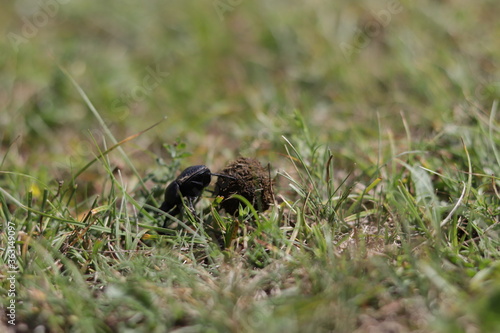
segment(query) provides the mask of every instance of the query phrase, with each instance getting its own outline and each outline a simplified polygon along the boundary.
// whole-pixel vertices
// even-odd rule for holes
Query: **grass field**
[[[500,129],[498,103],[500,96],[500,4],[497,0],[399,1],[242,1],[122,1],[16,0],[4,5],[0,15],[0,46],[0,254],[1,332],[500,332]],[[205,190],[194,214],[184,214],[177,229],[161,229],[164,217],[157,213],[166,185],[190,165],[205,164],[215,173],[239,156],[253,157],[269,168],[274,184],[275,205],[263,213],[243,204],[235,217],[218,210],[218,200]]]

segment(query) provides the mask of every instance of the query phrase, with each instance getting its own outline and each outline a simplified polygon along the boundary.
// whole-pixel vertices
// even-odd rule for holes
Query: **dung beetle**
[[[194,165],[196,166],[191,166],[182,171],[180,175],[171,183],[167,187],[165,191],[164,201],[160,208],[163,211],[172,216],[178,215],[182,210],[183,206],[182,199],[186,200],[188,207],[194,210],[194,205],[201,195],[204,189],[210,184],[212,175],[219,176],[226,176],[213,173],[204,165]],[[168,222],[168,215],[165,220],[165,226]]]

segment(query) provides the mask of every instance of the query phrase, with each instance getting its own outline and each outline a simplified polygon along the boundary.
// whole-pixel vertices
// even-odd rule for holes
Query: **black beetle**
[[[195,203],[201,195],[204,189],[210,184],[212,175],[219,176],[226,176],[213,173],[204,165],[195,165],[187,168],[171,183],[167,187],[165,191],[164,201],[160,208],[163,211],[172,216],[178,215],[183,210],[182,197],[186,200],[189,207],[193,210]],[[165,220],[165,227],[168,222],[168,215]]]

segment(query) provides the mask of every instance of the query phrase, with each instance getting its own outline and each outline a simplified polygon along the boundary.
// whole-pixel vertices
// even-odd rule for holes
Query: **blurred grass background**
[[[57,191],[59,179],[69,182],[72,176],[112,142],[61,67],[79,84],[116,138],[122,141],[166,117],[158,126],[122,146],[141,176],[158,171],[157,156],[162,157],[168,165],[179,166],[168,150],[180,143],[181,165],[206,164],[215,172],[239,154],[271,163],[272,168],[293,172],[282,135],[289,139],[309,165],[321,187],[326,167],[319,151],[330,149],[334,155],[334,185],[338,188],[350,171],[367,187],[375,177],[383,177],[381,191],[363,209],[377,212],[376,223],[394,223],[401,234],[415,227],[417,236],[373,260],[365,260],[363,252],[333,253],[336,244],[328,236],[329,225],[322,216],[304,215],[306,230],[295,236],[317,257],[315,262],[297,255],[290,267],[286,257],[259,271],[232,264],[206,268],[192,265],[190,254],[169,253],[170,249],[156,248],[153,254],[133,256],[103,252],[99,237],[89,234],[94,254],[57,252],[65,238],[48,227],[37,251],[54,246],[56,253],[47,254],[23,281],[24,319],[33,317],[50,327],[63,328],[83,318],[97,331],[128,326],[138,312],[145,315],[138,325],[160,321],[171,328],[210,323],[212,331],[268,331],[329,329],[340,332],[370,327],[368,318],[399,318],[396,333],[429,328],[425,320],[438,318],[433,329],[451,332],[497,328],[495,297],[500,289],[495,281],[496,267],[485,269],[499,254],[494,244],[463,250],[473,242],[448,233],[456,248],[412,247],[432,233],[419,223],[439,223],[461,194],[461,181],[467,181],[468,157],[476,174],[498,174],[498,116],[490,110],[500,95],[500,20],[500,2],[492,0],[354,1],[181,1],[47,1],[17,0],[4,4],[0,16],[0,30],[4,38],[0,46],[0,170],[29,175],[38,180],[2,174],[2,187],[10,190],[13,196],[42,205],[43,190]],[[470,232],[474,221],[491,232],[498,221],[497,179],[479,177],[470,182],[475,202],[459,211],[469,223],[465,232]],[[89,208],[111,173],[98,162],[78,178],[80,205]],[[112,168],[119,167],[129,191],[139,181],[117,150],[108,155]],[[79,268],[53,276],[38,268],[61,261],[70,268],[73,259]],[[391,160],[398,154],[414,151],[427,152],[408,156],[408,167]],[[33,224],[37,217],[16,213],[18,220]],[[106,287],[105,293],[96,295],[87,283]],[[359,242],[371,252],[382,251],[377,244]],[[386,245],[402,235],[396,233],[383,236]],[[292,190],[278,181],[277,194]],[[435,172],[429,175],[413,166],[413,162]],[[309,205],[314,199],[307,196],[295,208]],[[433,186],[419,188],[418,176]],[[340,318],[332,329],[329,316]],[[317,327],[306,314],[315,313]],[[354,208],[338,212],[355,215]],[[470,285],[468,278],[482,270]],[[450,206],[435,205],[438,198]],[[75,286],[84,291],[74,296]],[[52,296],[51,283],[58,284]],[[69,213],[61,204],[61,215]],[[71,299],[61,303],[60,295]],[[441,266],[442,255],[449,260]],[[378,169],[389,160],[387,169]],[[420,257],[426,265],[416,265]],[[458,217],[452,229],[457,232]]]
[[[406,137],[401,114],[407,120],[413,134],[421,136],[436,134],[459,117],[467,118],[471,108],[483,113],[490,108],[493,98],[498,97],[498,48],[499,22],[493,18],[498,7],[495,1],[481,1],[473,4],[463,1],[426,1],[417,3],[393,1],[355,1],[332,3],[324,1],[278,1],[202,2],[193,4],[181,1],[117,2],[46,1],[40,8],[35,1],[19,0],[4,5],[2,25],[3,36],[1,63],[2,151],[15,142],[7,160],[12,164],[54,166],[72,156],[72,164],[79,165],[92,156],[93,143],[89,131],[100,141],[102,135],[97,122],[58,65],[66,69],[82,87],[117,138],[126,138],[166,116],[165,122],[134,143],[137,150],[161,152],[161,143],[172,143],[180,137],[193,153],[192,162],[204,162],[206,154],[218,166],[220,161],[241,153],[269,156],[283,148],[279,135],[295,131],[289,114],[297,108],[314,129],[314,135],[340,155],[371,154],[373,139],[390,130],[398,138]],[[152,84],[148,77],[152,71],[158,74]],[[342,45],[351,47],[350,51],[343,50]]]

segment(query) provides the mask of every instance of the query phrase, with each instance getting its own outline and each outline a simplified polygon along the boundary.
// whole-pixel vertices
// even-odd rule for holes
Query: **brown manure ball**
[[[228,213],[234,215],[237,213],[241,201],[237,199],[228,197],[234,194],[238,194],[244,197],[259,211],[264,211],[268,209],[273,201],[272,185],[269,176],[268,170],[262,166],[258,160],[251,158],[240,157],[224,168],[219,174],[226,175],[230,177],[219,177],[215,185],[215,195],[225,198],[221,203],[221,207]]]

